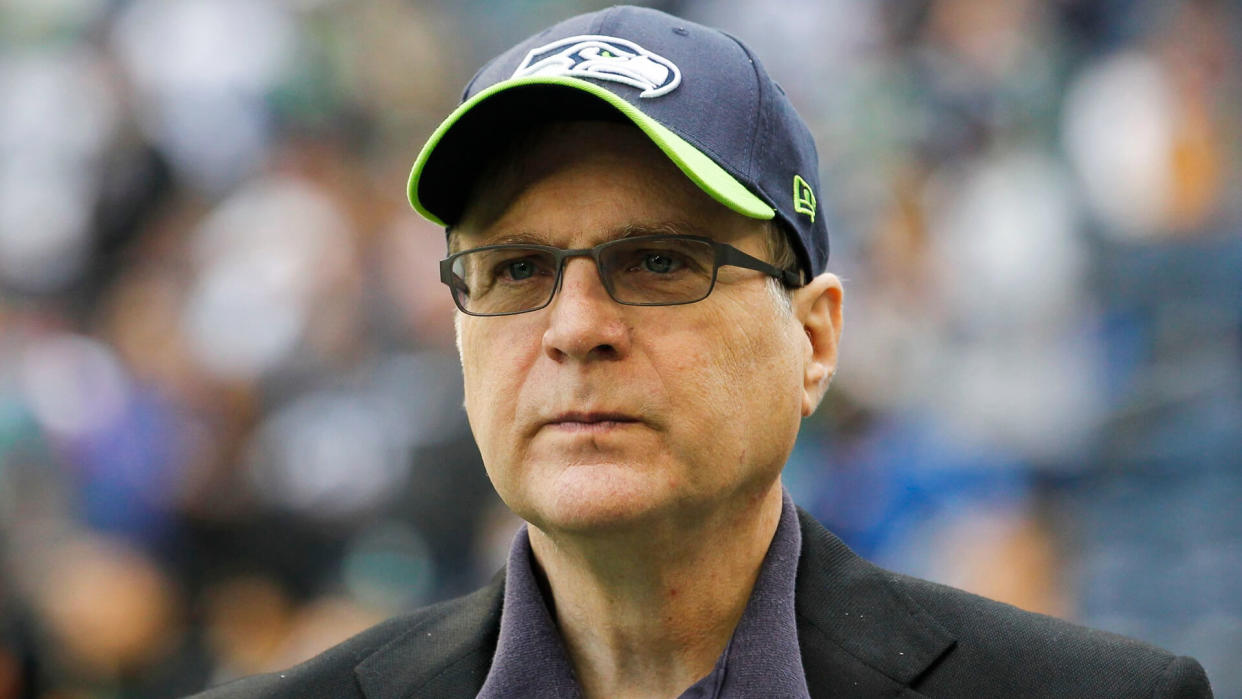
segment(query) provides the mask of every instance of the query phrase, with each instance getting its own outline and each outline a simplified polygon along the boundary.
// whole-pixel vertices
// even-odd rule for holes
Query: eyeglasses
[[[639,306],[662,306],[694,303],[707,297],[714,288],[718,269],[725,265],[752,269],[778,279],[790,288],[802,286],[798,273],[781,269],[726,244],[702,237],[686,235],[647,235],[609,241],[591,248],[569,249],[530,244],[507,244],[484,246],[452,254],[440,263],[441,281],[450,287],[457,307],[466,314],[478,316],[510,315],[538,310],[549,304],[560,284],[565,261],[572,257],[592,257],[602,283],[612,299],[620,304]]]

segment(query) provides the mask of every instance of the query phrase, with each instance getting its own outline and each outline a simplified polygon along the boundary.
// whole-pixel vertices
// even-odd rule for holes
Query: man
[[[816,409],[836,368],[842,321],[842,286],[826,268],[829,238],[817,200],[817,160],[810,134],[775,83],[742,45],[725,34],[650,10],[620,7],[564,21],[496,58],[475,76],[461,105],[429,140],[414,166],[408,192],[416,210],[448,227],[449,254],[440,271],[460,310],[457,329],[469,419],[490,478],[505,503],[529,524],[516,537],[505,572],[479,592],[384,623],[285,673],[244,680],[221,689],[218,696],[517,697],[1211,696],[1199,663],[1131,640],[1073,625],[872,567],[792,504],[779,479],[802,419]]]

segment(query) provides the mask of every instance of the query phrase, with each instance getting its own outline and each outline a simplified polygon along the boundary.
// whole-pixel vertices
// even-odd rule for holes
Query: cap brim
[[[747,188],[704,153],[660,123],[614,93],[588,81],[567,77],[524,77],[500,82],[482,91],[463,103],[446,118],[427,141],[414,163],[408,184],[408,197],[413,208],[426,218],[440,225],[450,225],[461,212],[470,182],[470,173],[477,173],[480,163],[471,161],[487,154],[491,148],[484,137],[502,127],[489,123],[473,130],[464,125],[485,111],[481,106],[496,104],[498,95],[515,96],[526,90],[551,88],[576,91],[568,94],[589,96],[596,106],[603,105],[634,124],[699,188],[721,204],[746,217],[767,220],[775,217],[775,210]],[[501,116],[511,128],[521,122],[509,114]],[[562,110],[551,110],[556,117],[565,118]]]

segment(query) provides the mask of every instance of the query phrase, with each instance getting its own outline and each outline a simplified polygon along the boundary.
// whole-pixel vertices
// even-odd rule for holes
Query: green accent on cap
[[[609,90],[584,80],[559,76],[535,76],[502,81],[478,93],[455,109],[440,125],[424,145],[413,166],[408,184],[408,197],[413,208],[430,221],[443,226],[447,224],[425,206],[418,197],[418,185],[424,169],[434,150],[458,120],[477,105],[495,94],[524,85],[559,85],[583,91],[606,102],[631,121],[692,181],[704,192],[733,211],[750,218],[768,220],[775,218],[775,210],[748,189],[709,157],[663,125]]]
[[[816,207],[816,200],[814,192],[810,185],[799,175],[795,174],[793,180],[793,197],[794,211],[800,213],[808,215],[812,223],[814,222]]]

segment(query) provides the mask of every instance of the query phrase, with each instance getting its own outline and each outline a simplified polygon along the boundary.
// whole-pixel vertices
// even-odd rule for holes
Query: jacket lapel
[[[370,699],[393,699],[413,697],[474,697],[486,678],[496,645],[503,595],[503,570],[489,585],[467,596],[432,607],[403,634],[360,662],[353,670],[364,695]]]
[[[805,511],[799,510],[803,544],[798,571],[796,599],[799,640],[808,686],[813,696],[921,696],[907,687],[956,643],[952,635],[894,584],[894,575],[860,558]]]

